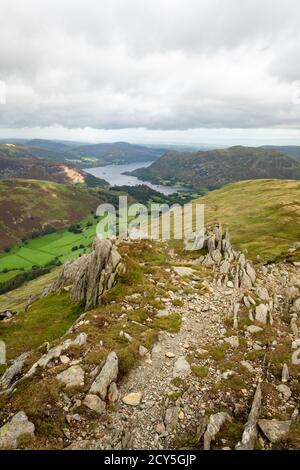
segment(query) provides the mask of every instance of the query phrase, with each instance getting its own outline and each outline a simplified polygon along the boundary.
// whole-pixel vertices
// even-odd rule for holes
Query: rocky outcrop
[[[250,414],[249,412],[248,420],[244,428],[241,442],[238,443],[235,448],[237,450],[253,450],[255,445],[258,433],[257,426],[257,422],[259,417],[261,406],[262,396],[260,384],[258,384],[256,390],[252,404]]]
[[[232,282],[234,288],[251,289],[255,283],[256,279],[256,272],[250,261],[247,260],[244,253],[237,251],[232,247],[228,230],[223,231],[222,224],[216,224],[212,230],[208,230],[204,237],[203,244],[203,249],[207,249],[207,254],[198,260],[206,267],[213,268],[216,273],[217,282],[221,285],[225,285],[229,282]],[[195,234],[195,239],[198,240],[197,234]],[[196,250],[200,247],[195,244]]]
[[[118,358],[115,352],[111,352],[107,357],[106,361],[101,371],[93,383],[90,389],[90,394],[94,394],[99,395],[102,400],[105,400],[110,384],[116,381],[118,374]]]
[[[0,449],[16,449],[20,438],[25,437],[34,438],[34,434],[35,428],[34,424],[30,422],[24,412],[20,412],[13,416],[13,417],[10,421],[0,428]]]
[[[18,357],[13,363],[5,372],[2,376],[0,380],[0,389],[5,389],[9,387],[15,378],[17,376],[20,374],[27,359],[29,355],[29,353],[24,353]]]
[[[207,428],[204,434],[204,450],[210,450],[211,445],[211,441],[213,441],[223,425],[227,420],[231,421],[231,417],[225,412],[220,412],[210,416],[208,423]]]
[[[82,256],[74,261],[65,263],[58,278],[51,287],[51,292],[59,293],[68,286],[70,286],[70,297],[72,301],[83,302],[86,310],[93,308],[100,304],[104,293],[108,290],[112,288],[116,280],[117,275],[124,270],[124,266],[121,262],[121,257],[116,248],[110,240],[103,240],[96,238],[93,244],[91,253]]]

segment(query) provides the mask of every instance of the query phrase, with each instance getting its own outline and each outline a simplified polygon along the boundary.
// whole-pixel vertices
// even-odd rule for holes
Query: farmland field
[[[75,258],[87,251],[95,236],[97,220],[91,214],[81,222],[82,233],[75,233],[68,231],[68,229],[58,231],[54,233],[48,234],[35,239],[30,239],[18,246],[13,248],[9,253],[4,253],[0,255],[0,282],[4,282],[25,271],[30,270],[35,266],[42,267],[53,262],[57,258],[62,263]]]

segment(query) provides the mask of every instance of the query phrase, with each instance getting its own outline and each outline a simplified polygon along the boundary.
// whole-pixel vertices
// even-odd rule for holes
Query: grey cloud
[[[292,81],[300,78],[298,61],[300,6],[296,0],[244,0],[240,2],[233,0],[163,0],[50,0],[2,0],[0,22],[0,80],[5,80],[7,85],[7,106],[0,106],[0,126],[10,128],[59,125],[69,128],[93,128],[114,129],[144,127],[148,129],[228,128],[300,127],[300,107],[292,103]]]

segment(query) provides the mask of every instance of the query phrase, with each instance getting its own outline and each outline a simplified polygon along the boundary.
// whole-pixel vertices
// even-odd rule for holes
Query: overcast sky
[[[124,140],[140,142],[215,143],[300,143],[300,4],[297,0],[22,0],[0,0],[0,79],[6,84],[6,104],[0,104],[0,137],[37,137],[60,138],[85,141]]]

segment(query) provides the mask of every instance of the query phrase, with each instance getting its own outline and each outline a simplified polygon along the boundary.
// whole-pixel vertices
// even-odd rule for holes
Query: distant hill
[[[246,181],[230,184],[218,190],[213,191],[195,201],[205,205],[205,225],[208,226],[216,222],[220,222],[229,229],[233,244],[239,248],[248,251],[247,257],[254,259],[258,254],[263,261],[272,260],[277,257],[285,257],[287,252],[295,242],[300,241],[300,181],[286,180],[258,180],[254,181]]]
[[[135,145],[124,142],[118,142],[114,143],[101,143],[99,144],[82,146],[72,150],[72,152],[86,162],[86,165],[93,165],[97,164],[101,165],[114,163],[118,164],[123,163],[132,163],[134,162],[156,160],[164,153],[164,150],[160,148],[152,148],[140,145]]]
[[[95,211],[98,205],[107,199],[96,192],[83,188],[46,181],[14,179],[0,181],[0,251],[19,242],[22,238],[30,235],[34,232],[42,232],[52,227],[59,228],[68,226],[78,222],[91,211]]]
[[[35,139],[28,141],[11,141],[13,142],[6,141],[0,145],[0,155],[3,154],[18,158],[31,157],[36,158],[40,158],[62,163],[80,169],[105,165],[149,161],[158,159],[167,149],[161,148],[152,148],[141,145],[135,145],[124,142],[79,145],[72,142],[62,142],[40,139]]]
[[[155,183],[166,181],[172,184],[180,183],[197,188],[207,187],[210,188],[217,188],[229,183],[242,180],[271,178],[280,179],[300,179],[300,162],[295,159],[281,152],[271,149],[237,146],[226,149],[206,151],[190,152],[177,152],[171,151],[166,153],[157,161],[148,167],[135,170],[131,174],[145,180],[149,180]]]
[[[263,146],[262,148],[278,150],[279,151],[287,154],[300,160],[300,146],[294,146],[290,145],[284,146],[276,146],[269,145],[267,146]]]
[[[0,179],[15,178],[46,180],[61,183],[79,183],[94,187],[98,186],[103,187],[107,185],[105,181],[87,174],[84,172],[73,167],[66,165],[62,162],[39,158],[32,152],[25,150],[23,146],[18,146],[11,144],[0,145]]]

